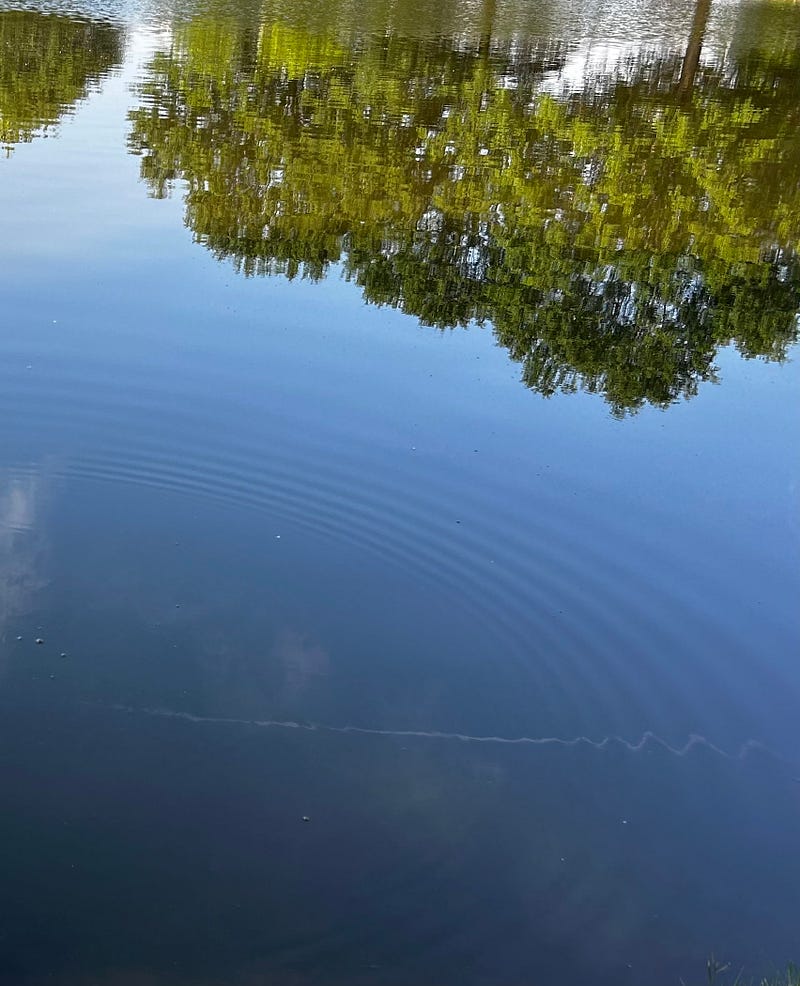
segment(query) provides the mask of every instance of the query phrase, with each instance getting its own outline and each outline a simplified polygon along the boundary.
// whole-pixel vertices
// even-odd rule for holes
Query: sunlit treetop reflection
[[[498,41],[492,34],[494,7],[487,1],[476,40],[312,30],[269,16],[256,25],[203,16],[176,28],[173,48],[155,55],[132,122],[131,149],[142,155],[142,172],[155,196],[165,196],[178,178],[186,184],[186,221],[197,240],[247,274],[277,273],[318,279],[336,262],[371,302],[399,307],[429,325],[444,327],[488,322],[514,358],[522,362],[525,384],[544,394],[582,389],[603,393],[616,413],[688,397],[713,376],[717,348],[733,341],[744,356],[781,359],[796,336],[800,293],[800,48],[785,39],[797,27],[800,11],[769,5],[748,8],[763,42],[757,51],[737,43],[726,60],[700,59],[709,0],[698,0],[684,50],[639,56],[575,88],[553,86],[572,49],[547,37]]]

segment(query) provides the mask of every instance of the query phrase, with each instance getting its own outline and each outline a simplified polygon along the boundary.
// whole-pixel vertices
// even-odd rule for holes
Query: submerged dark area
[[[800,755],[796,725],[800,686],[797,343],[800,305],[800,10],[795,3],[707,2],[631,5],[484,3],[96,3],[0,7],[0,327],[0,985],[5,986],[444,986],[627,986],[702,982],[710,955],[755,978],[798,959]]]

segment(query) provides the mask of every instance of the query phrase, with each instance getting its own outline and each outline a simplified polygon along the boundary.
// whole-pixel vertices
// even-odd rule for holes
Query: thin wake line
[[[572,738],[550,737],[509,737],[486,735],[472,735],[453,732],[372,728],[349,725],[339,726],[317,723],[275,720],[259,720],[195,715],[191,713],[159,708],[137,707],[115,704],[83,703],[112,710],[153,717],[174,719],[201,724],[219,724],[337,734],[350,734],[396,738],[416,738],[482,744],[576,747],[585,746],[602,751],[616,745],[632,752],[640,752],[651,744],[679,757],[684,757],[697,747],[705,748],[727,760],[744,760],[750,752],[757,751],[768,754],[776,759],[781,759],[761,743],[752,739],[744,742],[737,752],[727,752],[700,734],[691,734],[683,746],[673,746],[651,731],[644,732],[638,741],[632,742],[620,736],[607,736],[598,741],[582,735]]]

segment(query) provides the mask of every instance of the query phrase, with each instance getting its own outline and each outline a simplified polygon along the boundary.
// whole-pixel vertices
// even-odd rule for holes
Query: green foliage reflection
[[[132,119],[131,144],[154,196],[166,195],[177,178],[186,183],[186,221],[196,239],[246,273],[320,278],[337,262],[371,302],[396,306],[435,327],[491,322],[498,339],[523,366],[524,382],[543,394],[584,389],[603,394],[618,414],[649,403],[665,407],[714,377],[717,348],[733,340],[744,356],[781,360],[796,335],[800,295],[800,48],[776,42],[711,66],[699,59],[704,1],[700,0],[686,51],[641,58],[602,78],[588,77],[576,92],[552,84],[571,49],[553,40],[493,42],[491,3],[484,5],[485,31],[476,41],[402,36],[391,31],[362,36],[265,17],[257,28],[209,16],[176,28],[174,47],[155,56]],[[767,31],[774,7],[763,7],[760,37],[786,38],[786,30]]]
[[[111,25],[57,14],[46,15],[32,10],[0,10],[0,144],[8,154],[16,143],[26,142],[55,125],[63,114],[121,59],[122,43],[120,31]]]

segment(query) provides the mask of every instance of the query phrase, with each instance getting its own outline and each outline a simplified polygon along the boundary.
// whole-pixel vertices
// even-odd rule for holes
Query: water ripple
[[[119,704],[86,703],[90,706],[150,717],[172,719],[198,724],[215,724],[336,734],[451,741],[466,743],[523,746],[587,747],[602,751],[616,746],[634,753],[642,752],[653,745],[677,757],[684,757],[697,748],[705,749],[727,760],[744,760],[752,753],[764,754],[778,761],[784,760],[758,740],[749,739],[732,751],[723,749],[703,735],[691,734],[682,746],[674,746],[652,731],[645,731],[639,739],[631,741],[621,736],[613,735],[594,740],[584,735],[569,738],[550,736],[533,737],[529,736],[510,737],[493,735],[476,735],[434,730],[384,729],[350,725],[333,725],[324,723],[196,715],[192,713],[160,708],[136,707]]]

